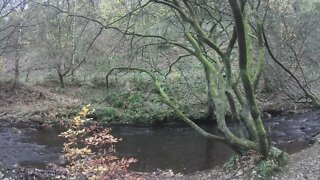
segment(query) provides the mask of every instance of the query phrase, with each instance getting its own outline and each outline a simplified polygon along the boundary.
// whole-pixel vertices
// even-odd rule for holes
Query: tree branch
[[[267,37],[265,33],[264,29],[262,29],[265,45],[269,54],[276,64],[277,64],[286,72],[291,76],[308,98],[310,98],[314,105],[318,108],[320,108],[320,102],[318,98],[311,92],[308,92],[304,87],[297,77],[287,68],[275,57],[269,45]]]
[[[191,120],[186,116],[185,116],[175,103],[174,104],[172,100],[170,100],[169,96],[168,96],[160,85],[159,81],[157,79],[154,75],[154,74],[149,71],[145,69],[139,68],[133,68],[120,67],[116,68],[112,68],[106,76],[107,85],[108,83],[108,79],[110,75],[111,75],[113,71],[118,70],[135,71],[147,73],[152,79],[154,82],[154,86],[158,93],[162,102],[166,104],[184,121],[189,125],[197,132],[201,134],[203,136],[207,138],[213,139],[221,142],[226,143],[225,138],[220,136],[214,135],[205,131]]]

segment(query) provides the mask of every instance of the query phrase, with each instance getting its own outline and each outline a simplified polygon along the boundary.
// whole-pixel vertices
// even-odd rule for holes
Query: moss
[[[273,160],[261,160],[257,165],[255,169],[257,173],[259,178],[264,179],[270,179],[275,173],[279,171],[279,170],[275,161]]]
[[[283,169],[287,164],[288,163],[289,157],[288,153],[285,152],[278,149],[274,147],[272,147],[270,151],[269,157],[266,159],[261,159],[257,164],[255,169],[259,178],[264,179],[271,179],[273,175],[274,175],[277,173],[282,171]]]
[[[231,156],[227,162],[223,165],[223,169],[226,170],[230,170],[234,168],[235,166],[236,168],[236,166],[239,161],[239,155],[234,155],[232,156]]]

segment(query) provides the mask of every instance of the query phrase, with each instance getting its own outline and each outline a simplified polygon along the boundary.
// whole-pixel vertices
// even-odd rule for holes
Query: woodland
[[[43,170],[46,178],[103,179],[188,179],[183,175],[171,175],[166,172],[156,174],[131,171],[129,167],[139,161],[139,158],[117,156],[115,146],[122,138],[112,136],[112,126],[154,127],[187,126],[203,138],[221,143],[232,149],[235,155],[223,167],[221,179],[228,179],[227,174],[248,167],[241,176],[230,178],[239,179],[255,178],[270,179],[276,172],[285,173],[291,157],[285,150],[272,143],[272,129],[267,128],[264,121],[279,116],[287,116],[298,114],[308,115],[319,110],[320,106],[320,63],[319,59],[320,21],[320,1],[316,0],[303,1],[299,0],[99,0],[1,0],[0,6],[0,118],[2,126],[26,127],[35,126],[43,128],[64,129],[59,136],[65,139],[61,156],[64,162],[49,169],[53,172],[49,177],[48,171]],[[203,125],[215,127],[217,132],[208,131]],[[201,179],[212,179],[203,174],[192,178]],[[318,115],[312,123],[319,124],[320,119]],[[307,136],[316,137],[319,131]],[[308,129],[302,124],[298,130]],[[320,172],[312,172],[316,179],[316,174],[320,176]]]

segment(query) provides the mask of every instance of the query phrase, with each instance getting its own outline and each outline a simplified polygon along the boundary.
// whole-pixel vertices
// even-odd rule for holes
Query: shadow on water
[[[234,152],[224,144],[209,140],[204,138],[195,132],[190,127],[182,126],[177,127],[145,128],[117,126],[119,127],[113,127],[112,134],[124,140],[116,145],[116,149],[119,156],[132,157],[139,159],[137,163],[131,166],[131,169],[137,171],[150,171],[171,169],[175,172],[190,173],[200,170],[210,169],[215,166],[223,164]],[[62,150],[63,139],[58,137],[59,130],[53,129],[42,129],[24,128],[20,129],[12,127],[0,127],[0,161],[4,163],[6,168],[8,168],[17,163],[22,166],[44,168],[46,163],[57,163]],[[309,142],[305,138],[320,132],[320,111],[315,111],[307,114],[288,116],[281,116],[265,120],[265,125],[273,144],[285,150],[290,153],[295,153],[309,146]],[[217,133],[217,129],[211,125],[204,125],[203,128],[211,132]]]
[[[114,127],[112,132],[115,136],[123,138],[123,142],[116,145],[116,150],[122,155],[136,157],[139,161],[130,168],[137,171],[153,171],[159,169],[165,170],[166,169],[171,169],[175,172],[193,172],[198,170],[207,169],[221,164],[231,156],[232,150],[225,145],[221,143],[206,139],[201,136],[188,127],[162,128],[153,129],[145,128],[136,128]]]

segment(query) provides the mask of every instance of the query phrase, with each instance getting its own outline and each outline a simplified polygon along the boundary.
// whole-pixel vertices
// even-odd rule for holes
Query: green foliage
[[[261,160],[257,165],[255,169],[257,171],[258,177],[262,178],[263,179],[270,179],[272,175],[273,175],[280,170],[277,165],[277,163],[273,160]]]
[[[119,115],[118,111],[114,108],[110,107],[108,107],[104,109],[104,111],[105,115],[111,118],[117,118]]]
[[[134,84],[135,90],[136,91],[145,91],[152,88],[152,83],[149,78],[150,77],[145,77],[147,76],[143,73],[138,74],[138,76],[136,76],[136,73],[135,73],[132,78],[128,78],[128,81],[132,84]]]
[[[123,94],[111,93],[107,95],[106,98],[107,102],[114,107],[121,108],[125,106],[125,104],[123,100],[123,97],[125,97],[129,94]]]
[[[169,119],[172,120],[177,119],[173,117],[176,115],[171,111],[166,109],[160,108],[156,108],[159,106],[154,105],[153,107],[136,109],[137,110],[131,111],[127,111],[125,112],[129,115],[125,120],[128,122],[140,123],[142,122],[146,123],[159,122],[163,122],[169,120]]]
[[[102,17],[104,17],[108,18],[109,21],[112,21],[125,14],[126,9],[126,7],[122,2],[124,1],[102,1],[99,7],[99,12]]]
[[[160,102],[159,98],[155,93],[149,80],[142,74],[132,76],[118,80],[119,85],[115,86],[110,89],[105,97],[96,98],[101,104],[96,108],[95,113],[98,121],[129,123],[143,123],[162,122],[178,120],[179,119],[174,112]],[[163,88],[170,91],[172,95],[179,99],[177,103],[183,112],[193,119],[200,119],[205,116],[206,113],[202,106],[197,106],[197,99],[193,96],[189,96],[185,95],[190,93],[188,88],[187,90],[181,82],[183,82],[181,74],[174,73],[167,78],[171,83],[163,83]],[[197,75],[188,75],[190,82],[193,86],[192,89],[201,94],[205,95],[206,91],[205,83],[199,80],[199,74],[201,69],[197,69]],[[130,82],[133,87],[131,91],[124,88],[126,82]],[[112,107],[116,115],[107,111],[105,110]]]
[[[258,177],[262,178],[263,179],[271,179],[272,176],[277,173],[283,170],[284,166],[287,165],[288,159],[289,161],[289,156],[287,153],[280,150],[276,148],[272,148],[270,151],[270,154],[268,159],[262,159],[259,161],[258,162],[255,168],[255,170],[257,173]]]
[[[276,148],[272,148],[270,151],[270,156],[266,159],[262,158],[262,156],[258,154],[254,151],[249,151],[245,154],[240,156],[241,155],[235,155],[229,158],[229,160],[223,165],[223,169],[227,171],[237,169],[237,170],[241,169],[247,173],[251,173],[251,171],[254,178],[263,179],[269,179],[278,172],[282,171],[283,167],[287,164],[288,158],[288,154]],[[248,170],[243,170],[246,169]]]
[[[235,167],[239,161],[239,155],[235,155],[231,156],[227,162],[223,165],[223,169],[225,170],[229,170]]]
[[[145,123],[149,124],[155,121],[160,122],[164,122],[170,120],[176,120],[178,119],[172,110],[162,104],[158,101],[157,96],[151,94],[147,94],[139,91],[136,91],[131,93],[127,92],[118,93],[114,92],[110,92],[104,99],[105,99],[104,103],[97,106],[92,114],[96,119],[97,121],[108,122],[132,123],[141,124],[139,123],[145,124]],[[193,108],[187,107],[189,106],[184,106],[184,110],[191,114],[198,114],[193,112]]]
[[[102,87],[106,86],[106,84],[104,80],[105,79],[103,79],[100,77],[96,75],[92,77],[91,82],[91,86],[94,87]]]
[[[133,94],[135,95],[131,95],[128,99],[128,103],[132,105],[140,104],[141,103],[145,101],[143,96],[139,94]]]
[[[133,93],[125,92],[120,93],[114,92],[110,92],[105,98],[106,101],[112,106],[116,108],[122,108],[127,109],[127,108],[131,109],[135,109],[140,107],[147,101],[147,97],[141,92],[137,92]]]
[[[95,118],[99,121],[105,121],[109,122],[111,121],[115,121],[119,120],[119,119],[121,116],[121,114],[116,108],[112,107],[104,107],[106,108],[101,108],[95,109],[92,113]]]

